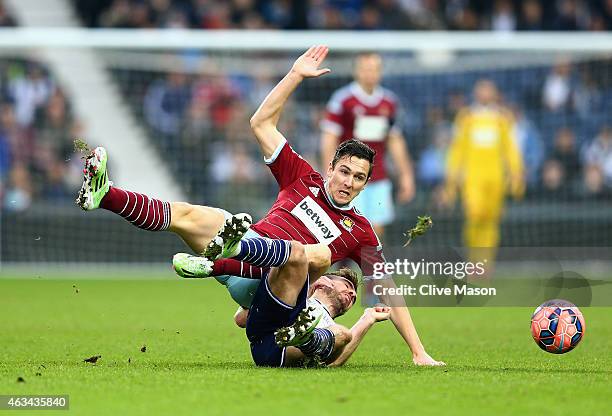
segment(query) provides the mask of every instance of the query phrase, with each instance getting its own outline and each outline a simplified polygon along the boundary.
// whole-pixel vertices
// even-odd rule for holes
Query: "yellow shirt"
[[[493,106],[473,106],[462,110],[457,116],[455,123],[455,135],[449,150],[447,165],[447,176],[449,185],[454,186],[461,184],[467,185],[480,182],[499,183],[502,187],[507,174],[515,178],[522,177],[522,159],[514,137],[514,120],[507,110]]]

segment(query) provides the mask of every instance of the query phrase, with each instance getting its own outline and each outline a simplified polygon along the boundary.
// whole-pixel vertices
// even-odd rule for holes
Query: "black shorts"
[[[250,345],[252,357],[257,366],[283,367],[286,349],[278,346],[275,342],[274,332],[278,329],[288,326],[295,322],[299,314],[306,306],[309,285],[308,278],[299,294],[295,306],[287,305],[272,294],[266,276],[258,287],[252,302],[247,321],[246,332]]]

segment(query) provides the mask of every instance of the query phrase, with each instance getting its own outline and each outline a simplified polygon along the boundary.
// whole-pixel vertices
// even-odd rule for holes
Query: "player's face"
[[[497,99],[497,91],[495,85],[491,82],[487,80],[482,80],[477,83],[475,90],[475,97],[479,104],[486,105],[490,105],[495,103]]]
[[[342,306],[343,312],[346,312],[354,303],[356,299],[356,293],[351,284],[344,279],[333,276],[330,276],[335,290]]]
[[[312,290],[315,291],[319,290],[325,294],[329,300],[329,303],[334,306],[334,308],[339,315],[345,313],[355,303],[356,297],[356,293],[351,284],[345,279],[332,275],[329,276],[325,275],[319,278],[312,286]]]
[[[342,206],[350,203],[363,189],[367,183],[370,164],[367,160],[352,156],[345,156],[339,160],[333,168],[330,163],[327,173],[328,189],[327,189],[335,204]]]
[[[372,90],[380,83],[382,72],[382,61],[379,55],[373,54],[371,55],[365,55],[358,57],[355,63],[355,71],[354,73],[355,79],[365,90]]]

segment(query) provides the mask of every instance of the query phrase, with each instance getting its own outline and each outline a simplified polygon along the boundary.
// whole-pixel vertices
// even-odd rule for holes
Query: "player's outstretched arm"
[[[343,365],[353,354],[371,327],[377,322],[386,320],[390,317],[391,308],[387,307],[375,307],[365,309],[363,314],[350,330],[352,336],[351,340],[344,348],[341,353],[329,366],[334,367]]]
[[[416,365],[437,366],[442,365],[446,365],[444,362],[435,360],[427,353],[419,337],[407,307],[393,307],[391,309],[390,318],[397,330],[408,345],[411,350],[413,363]]]
[[[409,347],[412,353],[413,363],[417,365],[445,365],[443,362],[434,360],[428,355],[422,344],[411,317],[404,298],[401,296],[392,296],[387,293],[393,293],[393,290],[384,290],[378,295],[378,300],[380,304],[392,306],[389,317],[398,332]],[[367,246],[362,246],[360,252],[353,255],[353,259],[360,265],[364,275],[364,283],[373,294],[375,293],[371,284],[381,285],[383,289],[396,289],[397,287],[391,275],[385,275],[380,278],[373,279],[376,277],[377,266],[386,263],[380,243],[377,247]]]
[[[378,300],[383,304],[392,306],[389,317],[398,332],[404,340],[412,352],[412,360],[415,365],[427,365],[432,366],[445,365],[444,362],[435,360],[427,353],[420,339],[404,299],[400,296],[380,295]],[[382,285],[387,288],[391,289],[397,287],[393,279],[389,277],[377,280],[377,283]]]
[[[277,125],[284,106],[287,100],[291,94],[304,78],[317,77],[331,71],[327,68],[319,69],[329,50],[326,46],[313,46],[297,59],[288,73],[273,89],[264,100],[253,116],[251,117],[250,124],[259,144],[265,158],[270,158],[280,143],[284,140],[284,136],[277,130]]]
[[[405,140],[402,134],[398,132],[391,132],[389,136],[388,145],[390,153],[398,173],[398,184],[399,186],[397,198],[400,203],[405,203],[411,201],[415,194],[415,189],[414,174],[412,162]]]

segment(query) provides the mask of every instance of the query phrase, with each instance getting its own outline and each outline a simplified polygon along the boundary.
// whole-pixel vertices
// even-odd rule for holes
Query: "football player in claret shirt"
[[[327,166],[333,158],[338,144],[354,138],[362,141],[377,152],[374,163],[376,167],[366,188],[355,200],[355,205],[372,223],[377,234],[382,238],[385,226],[394,220],[394,209],[391,184],[385,164],[387,153],[392,158],[397,175],[397,201],[401,203],[409,202],[414,197],[415,187],[412,164],[399,121],[401,112],[397,96],[391,91],[380,85],[382,74],[382,58],[376,53],[369,52],[357,54],[354,64],[354,81],[334,92],[327,105],[325,118],[321,123],[322,132],[321,145],[322,166]]]
[[[251,119],[251,126],[267,163],[280,187],[278,198],[266,216],[247,231],[243,238],[260,238],[294,240],[309,247],[323,244],[329,247],[332,263],[345,258],[352,258],[361,267],[365,277],[371,276],[373,264],[384,261],[381,245],[369,221],[352,206],[352,202],[365,186],[372,173],[374,153],[368,146],[356,140],[347,142],[338,147],[333,163],[328,167],[325,179],[318,173],[290,147],[285,138],[276,128],[284,105],[291,94],[304,78],[318,77],[331,70],[318,68],[328,53],[328,47],[318,46],[311,48],[296,60],[291,70],[269,94]],[[220,209],[181,202],[169,203],[111,186],[106,173],[106,153],[99,147],[87,161],[85,177],[77,202],[82,208],[88,210],[100,207],[115,212],[140,228],[151,230],[168,230],[176,233],[197,253],[205,253],[216,244],[214,240],[224,224],[238,218]],[[267,275],[269,269],[253,266],[251,262],[232,259],[220,259],[213,262],[207,257],[175,255],[174,266],[178,273],[186,277],[204,277],[213,276],[228,289],[231,296],[241,307],[236,316],[236,323],[243,324],[262,277]],[[418,365],[441,365],[425,351],[406,307],[393,307],[389,317],[411,350],[413,362]]]

